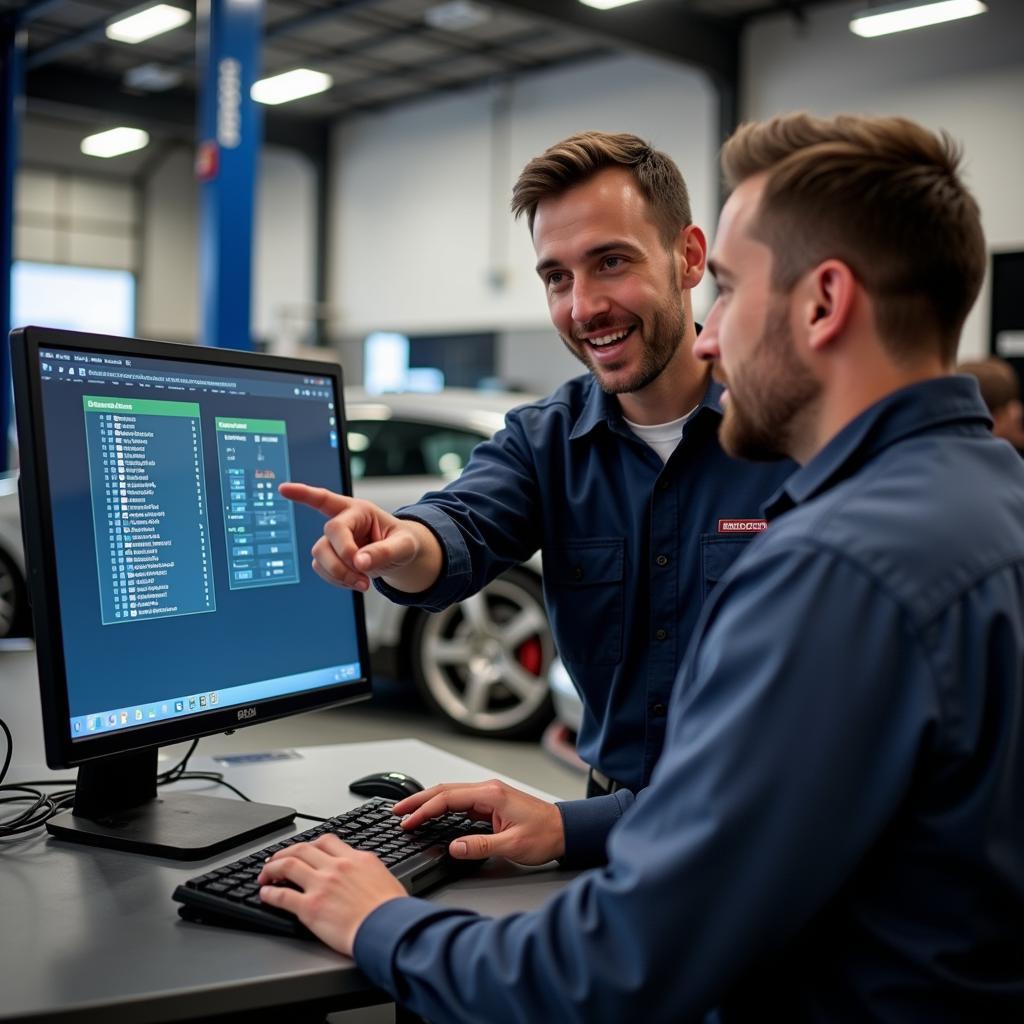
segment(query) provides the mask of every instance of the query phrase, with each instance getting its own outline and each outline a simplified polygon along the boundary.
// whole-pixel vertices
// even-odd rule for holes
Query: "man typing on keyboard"
[[[1024,1011],[1024,465],[1011,446],[994,438],[974,380],[952,375],[959,332],[980,286],[987,258],[978,209],[958,175],[959,154],[952,142],[900,118],[816,118],[798,114],[740,128],[722,150],[733,193],[723,209],[711,265],[721,292],[693,349],[727,380],[720,439],[730,454],[753,458],[792,457],[801,465],[766,511],[770,523],[719,582],[704,608],[675,682],[663,752],[646,789],[551,805],[498,783],[433,787],[394,806],[407,829],[453,809],[490,822],[494,834],[457,837],[449,849],[454,857],[506,856],[521,862],[593,865],[537,910],[495,919],[411,898],[372,854],[355,852],[334,836],[280,851],[263,867],[261,899],[289,911],[415,1014],[445,1022],[700,1021],[716,1009],[723,1024],[766,1021],[1020,1024]]]

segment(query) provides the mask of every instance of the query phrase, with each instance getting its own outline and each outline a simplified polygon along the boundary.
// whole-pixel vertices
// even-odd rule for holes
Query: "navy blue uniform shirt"
[[[502,572],[541,551],[545,599],[557,648],[583,699],[584,714],[577,747],[585,761],[634,791],[646,785],[662,748],[673,681],[700,610],[714,585],[749,541],[751,521],[760,518],[760,507],[795,467],[792,463],[754,464],[728,458],[718,443],[720,385],[710,381],[705,395],[667,464],[624,423],[617,398],[604,394],[590,374],[570,381],[545,399],[509,412],[504,430],[477,447],[458,481],[395,513],[427,524],[441,540],[446,568],[433,588],[411,596],[378,582],[378,588],[394,601],[439,610],[476,592]]]
[[[973,379],[948,377],[897,391],[861,415],[788,482],[772,509],[773,521],[720,583],[704,611],[675,686],[665,750],[647,790],[561,804],[570,862],[607,861],[573,880],[541,909],[496,920],[414,899],[388,901],[367,918],[356,935],[355,958],[366,974],[418,1013],[436,1021],[538,1022],[697,1021],[714,1006],[725,1023],[1019,1024],[1024,1018],[1024,465],[1009,444],[994,439]]]

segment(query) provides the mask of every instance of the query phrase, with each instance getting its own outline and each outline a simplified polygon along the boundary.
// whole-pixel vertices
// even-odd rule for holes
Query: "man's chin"
[[[719,441],[723,449],[730,457],[747,461],[766,462],[779,461],[788,457],[782,449],[780,438],[770,437],[765,433],[738,419],[734,405],[725,408],[722,422],[719,431]]]

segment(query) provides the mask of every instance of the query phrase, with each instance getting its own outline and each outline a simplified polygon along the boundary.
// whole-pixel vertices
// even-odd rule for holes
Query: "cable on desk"
[[[13,740],[7,724],[0,718],[0,728],[6,737],[7,749],[0,775],[0,806],[15,803],[32,803],[28,809],[23,809],[10,818],[0,818],[0,840],[17,837],[41,827],[51,818],[73,806],[75,797],[74,780],[66,779],[40,780],[3,784],[11,762],[13,753]],[[162,786],[185,780],[209,781],[226,787],[248,803],[253,801],[235,786],[225,780],[222,773],[211,771],[187,771],[186,767],[200,740],[196,737],[178,763],[157,775],[157,785]],[[35,787],[63,786],[71,788],[48,794]],[[323,817],[297,813],[296,817],[319,822],[326,821]]]
[[[11,763],[13,752],[13,739],[7,724],[0,718],[0,729],[4,734],[7,745],[3,766],[0,770],[0,805],[29,803],[30,807],[19,809],[13,816],[0,818],[0,840],[19,837],[40,827],[51,817],[72,805],[74,798],[74,788],[66,789],[50,794],[34,788],[38,786],[74,786],[73,780],[60,779],[3,784]]]

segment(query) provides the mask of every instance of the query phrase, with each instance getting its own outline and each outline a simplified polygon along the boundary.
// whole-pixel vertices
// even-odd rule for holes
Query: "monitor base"
[[[47,821],[46,828],[57,839],[178,860],[198,860],[244,844],[291,822],[296,812],[293,808],[187,793],[158,797],[135,806],[117,810],[96,818],[89,818],[67,811]]]

